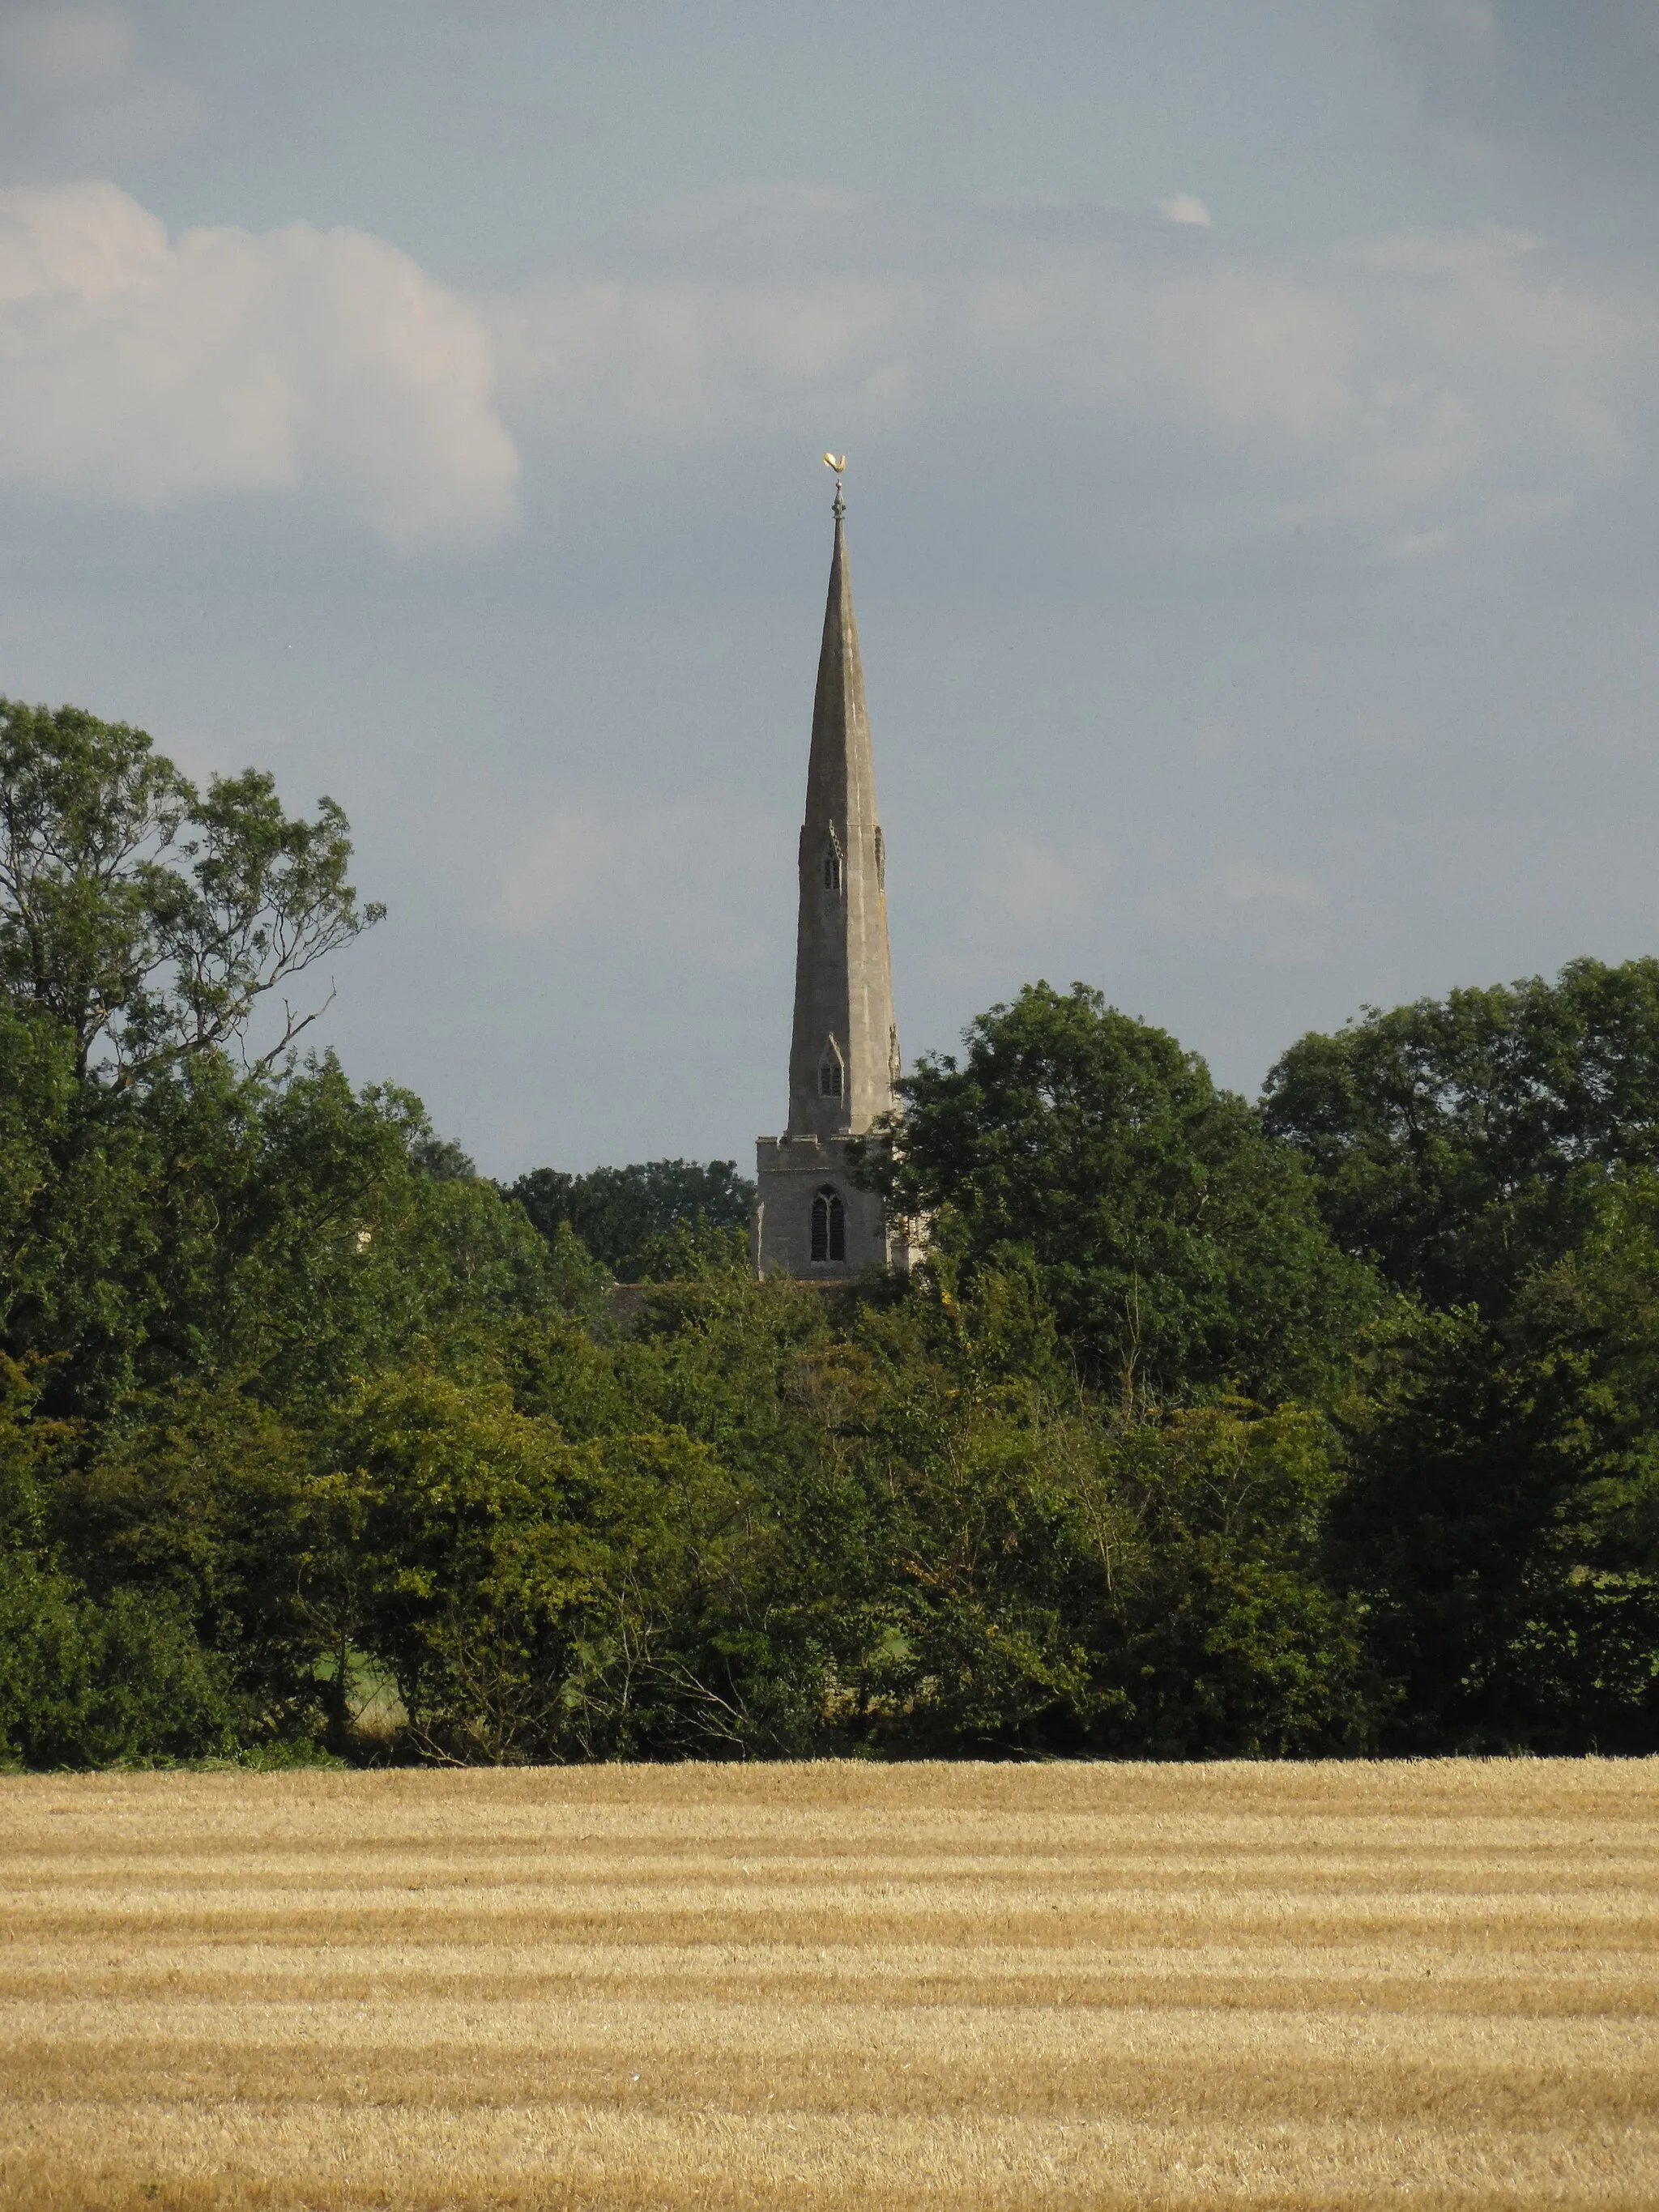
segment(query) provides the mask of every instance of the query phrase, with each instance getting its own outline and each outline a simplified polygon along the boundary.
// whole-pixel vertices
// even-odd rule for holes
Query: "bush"
[[[74,1579],[24,1554],[0,1554],[0,1758],[32,1768],[86,1767],[193,1758],[236,1750],[236,1717],[222,1660],[199,1645],[184,1608],[170,1598],[118,1589],[100,1605]]]

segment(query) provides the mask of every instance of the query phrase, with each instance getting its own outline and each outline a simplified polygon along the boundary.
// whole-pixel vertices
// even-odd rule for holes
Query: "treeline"
[[[297,983],[377,917],[356,899],[338,810],[291,820],[257,774],[194,790],[135,730],[0,702],[0,1758],[33,1765],[179,1759],[529,1760],[807,1754],[1206,1756],[1659,1748],[1659,963],[1642,959],[1376,1014],[1291,1048],[1255,1106],[1215,1087],[1200,1059],[1085,990],[1036,986],[972,1024],[960,1054],[923,1062],[860,1171],[929,1231],[930,1265],[908,1285],[872,1280],[836,1296],[748,1275],[745,1185],[731,1163],[670,1162],[492,1185],[403,1091],[354,1088],[330,1057],[298,1058]]]
[[[549,1243],[556,1243],[561,1228],[568,1228],[618,1282],[634,1284],[673,1268],[681,1231],[692,1227],[732,1231],[746,1238],[756,1185],[738,1173],[735,1162],[696,1163],[672,1158],[574,1175],[544,1168],[532,1171],[505,1188],[504,1194],[519,1203]]]

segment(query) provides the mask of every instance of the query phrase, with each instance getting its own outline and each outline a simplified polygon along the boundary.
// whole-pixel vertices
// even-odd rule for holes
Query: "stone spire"
[[[885,850],[877,816],[872,755],[845,538],[843,500],[836,490],[834,545],[818,670],[804,820],[799,850],[799,893],[793,1029],[790,1060],[788,1134],[862,1134],[890,1104],[897,1059],[884,890]]]
[[[908,1261],[889,1237],[878,1199],[854,1188],[847,1174],[845,1139],[864,1133],[890,1107],[899,1065],[884,891],[885,851],[876,810],[872,756],[844,532],[845,505],[836,483],[834,544],[816,693],[804,822],[799,838],[796,976],[787,1134],[759,1141],[756,1257],[759,1272],[837,1275]]]

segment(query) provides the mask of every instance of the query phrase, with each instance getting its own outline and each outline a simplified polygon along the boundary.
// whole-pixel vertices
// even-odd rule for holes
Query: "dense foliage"
[[[938,1249],[982,1266],[1030,1260],[1089,1381],[1126,1401],[1161,1404],[1196,1389],[1236,1387],[1269,1400],[1316,1389],[1377,1302],[1370,1273],[1337,1251],[1320,1219],[1314,1183],[1294,1150],[1273,1140],[1243,1100],[1215,1087],[1203,1062],[1164,1032],[1119,1013],[1082,984],[1063,996],[1039,984],[970,1025],[963,1058],[926,1058],[902,1085],[907,1112],[887,1143],[869,1147],[871,1177],[902,1213],[927,1218]]]
[[[1659,1161],[1659,960],[1646,957],[1614,967],[1586,958],[1571,963],[1553,984],[1538,977],[1364,1016],[1334,1036],[1304,1036],[1271,1070],[1264,1090],[1267,1129],[1291,1140],[1315,1168],[1322,1211],[1344,1249],[1373,1261],[1394,1284],[1439,1306],[1475,1301],[1492,1313],[1507,1307],[1533,1270],[1571,1251],[1595,1216],[1597,1188],[1608,1171]]]
[[[973,1024],[960,1059],[924,1061],[862,1171],[930,1229],[932,1261],[909,1284],[875,1279],[836,1295],[749,1275],[734,1166],[671,1161],[494,1186],[405,1094],[252,1042],[264,991],[361,927],[338,811],[294,824],[258,776],[194,794],[138,732],[7,708],[0,787],[9,851],[0,894],[0,1759],[38,1765],[198,1758],[512,1760],[798,1754],[1281,1756],[1360,1750],[1659,1748],[1659,1190],[1647,1141],[1652,963],[1453,998],[1297,1044],[1275,1070],[1263,1110],[1217,1089],[1197,1057],[1086,991],[1033,988]]]
[[[738,1175],[734,1161],[698,1163],[671,1158],[572,1175],[547,1168],[532,1170],[507,1187],[505,1194],[518,1202],[546,1237],[554,1237],[561,1225],[568,1226],[590,1253],[623,1282],[638,1282],[659,1263],[665,1239],[672,1241],[681,1231],[746,1232],[756,1193],[754,1182]]]

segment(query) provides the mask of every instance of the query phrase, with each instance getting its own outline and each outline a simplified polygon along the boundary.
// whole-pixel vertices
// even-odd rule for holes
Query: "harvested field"
[[[1568,2206],[1659,2205],[1659,1761],[1352,1765],[775,1767],[53,1778],[1,1780],[0,2204],[85,2212],[115,2207],[751,2208]]]

